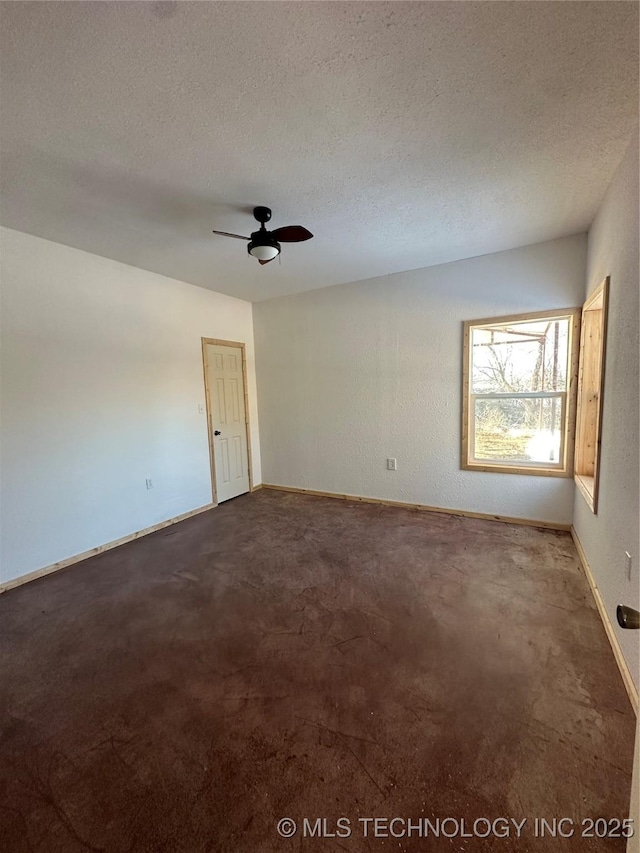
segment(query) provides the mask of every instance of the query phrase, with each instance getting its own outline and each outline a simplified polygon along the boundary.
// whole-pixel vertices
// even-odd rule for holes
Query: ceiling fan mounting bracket
[[[258,206],[254,208],[253,213],[256,220],[264,227],[265,223],[270,221],[272,214],[271,209],[267,207],[263,206]]]

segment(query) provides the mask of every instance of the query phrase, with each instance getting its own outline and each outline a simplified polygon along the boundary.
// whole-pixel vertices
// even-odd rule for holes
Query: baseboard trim
[[[251,493],[255,492],[263,488],[263,484],[261,483],[253,486],[252,487],[250,491],[251,491]]]
[[[0,594],[29,582],[45,576],[84,560],[132,541],[206,511],[215,507],[214,503],[210,503],[154,525],[68,558],[16,578],[0,585]]]
[[[421,511],[494,521],[504,523],[538,527],[569,532],[572,525],[545,521],[489,514],[403,502],[345,494],[320,491],[287,486],[263,483],[263,488],[310,495],[397,507],[406,508]]]
[[[601,596],[581,542],[574,527],[572,525],[571,534],[584,572],[592,592],[602,622],[614,655],[634,712],[638,716],[639,695],[624,656],[614,629]]]

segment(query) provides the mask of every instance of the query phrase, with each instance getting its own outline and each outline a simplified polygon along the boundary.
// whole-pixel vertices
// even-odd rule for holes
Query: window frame
[[[462,420],[461,443],[461,470],[538,476],[569,478],[573,476],[573,469],[581,321],[582,308],[577,307],[564,309],[540,311],[471,320],[463,322]],[[471,386],[472,374],[472,355],[471,336],[474,328],[488,325],[550,320],[569,319],[567,390],[562,392],[529,392],[521,394],[473,394]],[[473,453],[476,423],[472,419],[475,399],[494,398],[501,396],[515,398],[545,398],[559,397],[563,400],[561,450],[561,464],[557,466],[548,466],[543,463],[525,463],[518,461],[511,464],[503,460],[493,463],[486,460],[474,460]]]
[[[597,515],[600,474],[602,427],[604,400],[608,312],[610,276],[607,276],[589,296],[582,307],[581,334],[577,396],[574,480],[579,491],[593,513]],[[586,360],[593,361],[594,350],[587,352],[590,339],[587,335],[587,317],[589,312],[600,311],[599,326],[600,335],[597,352],[597,403],[595,409],[595,418],[591,435],[582,435],[584,424],[581,410],[588,408],[588,401],[584,398],[594,394],[593,382],[585,382]],[[579,470],[586,465],[593,468],[593,475],[586,474],[584,470]],[[593,441],[593,446],[585,444],[590,437]]]

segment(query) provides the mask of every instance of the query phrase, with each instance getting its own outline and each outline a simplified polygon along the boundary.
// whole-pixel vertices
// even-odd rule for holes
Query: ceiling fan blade
[[[259,259],[259,264],[263,265],[269,263],[273,260],[275,260],[275,257],[279,257],[277,255],[273,258],[265,260]]]
[[[280,242],[301,242],[312,238],[314,235],[305,228],[301,226],[293,225],[295,226],[287,226],[276,229],[270,233],[273,238]]]
[[[216,231],[211,232],[218,235],[225,236],[240,239],[247,241],[251,239],[250,237],[245,237],[241,235],[233,234],[228,232]]]

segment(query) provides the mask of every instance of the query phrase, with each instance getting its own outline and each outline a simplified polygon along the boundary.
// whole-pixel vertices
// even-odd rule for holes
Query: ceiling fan
[[[250,237],[215,230],[211,233],[248,241],[248,253],[259,260],[261,266],[273,260],[280,254],[281,249],[280,242],[301,242],[312,238],[313,234],[303,227],[298,225],[286,226],[270,231],[266,230],[265,223],[270,221],[272,213],[270,208],[262,206],[256,206],[253,211],[254,218],[260,223],[260,229],[252,233]]]

